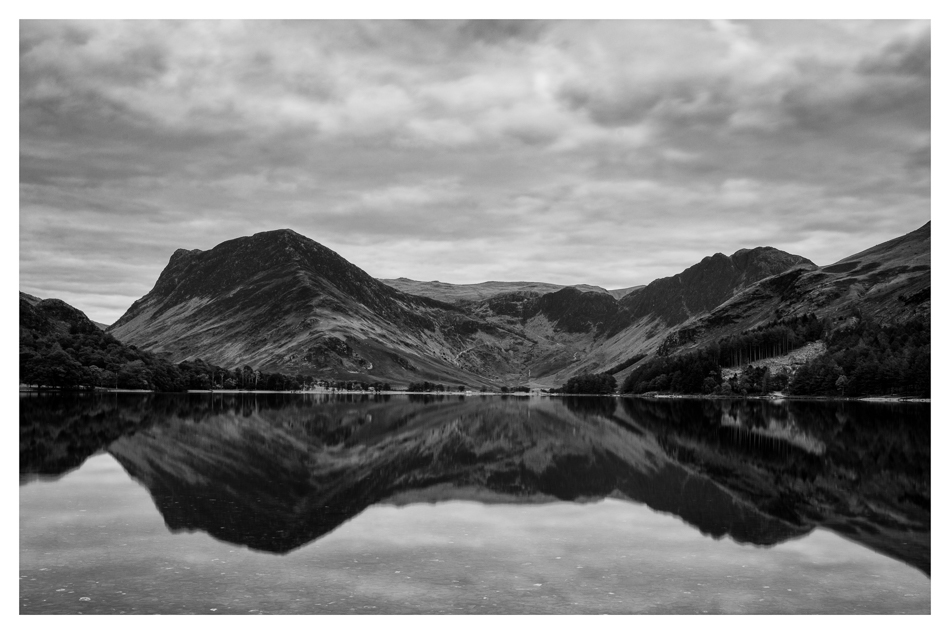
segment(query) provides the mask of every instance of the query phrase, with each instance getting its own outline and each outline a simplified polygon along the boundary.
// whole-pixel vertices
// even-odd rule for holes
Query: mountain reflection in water
[[[323,536],[372,505],[459,500],[521,504],[560,500],[586,502],[611,497],[639,501],[658,511],[674,514],[706,535],[762,546],[773,545],[824,527],[922,570],[930,572],[930,404],[676,400],[588,398],[344,396],[224,394],[180,395],[107,395],[87,396],[43,395],[20,398],[20,482],[62,476],[102,449],[112,455],[133,478],[146,486],[171,531],[204,531],[215,538],[266,552],[286,553]]]

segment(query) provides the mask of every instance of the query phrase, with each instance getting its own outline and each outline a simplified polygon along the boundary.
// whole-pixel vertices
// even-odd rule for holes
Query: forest
[[[829,319],[820,320],[813,314],[768,324],[737,336],[729,336],[699,350],[674,355],[669,352],[678,339],[670,336],[654,358],[635,369],[625,380],[621,388],[622,393],[668,392],[686,394],[748,395],[781,391],[800,396],[843,396],[847,397],[892,395],[930,398],[930,322],[925,319],[916,319],[900,324],[881,325],[855,311],[843,324],[835,326]],[[754,365],[767,358],[784,355],[810,341],[825,341],[827,352],[804,364],[791,377],[782,372],[772,373],[767,367]],[[724,381],[721,370],[725,367],[743,367],[742,372]]]
[[[71,323],[67,332],[38,323],[32,328],[21,328],[20,345],[20,383],[32,386],[66,389],[92,389],[97,387],[123,389],[137,389],[173,392],[197,389],[299,390],[314,383],[314,377],[261,372],[250,367],[227,369],[198,359],[175,364],[132,346],[127,346],[85,320]]]
[[[570,394],[612,394],[616,391],[617,385],[616,377],[609,373],[602,373],[598,374],[585,374],[570,378],[562,387],[550,390],[551,393]]]
[[[434,392],[438,393],[443,392],[464,392],[467,388],[463,385],[453,386],[449,386],[439,383],[432,383],[428,381],[418,382],[410,383],[405,391],[412,392]]]
[[[899,395],[930,398],[930,320],[917,319],[902,324],[884,325],[865,319],[854,319],[826,335],[827,353],[802,366],[793,377],[788,390],[792,395],[868,396]]]

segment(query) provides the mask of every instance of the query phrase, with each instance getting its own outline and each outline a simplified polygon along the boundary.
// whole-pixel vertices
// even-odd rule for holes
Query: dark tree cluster
[[[720,350],[720,364],[724,367],[744,366],[767,358],[784,355],[806,344],[820,339],[827,328],[827,324],[818,319],[815,314],[811,313],[797,318],[772,322],[741,334],[720,339],[718,343]]]
[[[727,337],[718,340],[721,355],[720,364],[725,367],[732,367],[744,365],[767,358],[786,354],[808,342],[819,340],[828,325],[818,319],[813,312],[802,316],[773,321],[740,334]],[[684,327],[667,335],[657,349],[656,355],[661,357],[673,355],[678,347],[687,343],[694,343],[702,333],[701,329],[693,327]]]
[[[449,386],[439,383],[432,383],[428,381],[410,383],[406,390],[406,391],[411,392],[454,392],[456,391],[463,392],[467,389],[464,385],[453,386]]]
[[[585,374],[573,377],[566,382],[561,388],[551,390],[552,393],[571,394],[613,394],[617,388],[617,380],[611,373],[601,373],[599,374]]]
[[[89,322],[71,323],[66,331],[58,328],[24,328],[21,322],[20,351],[20,381],[24,384],[62,388],[95,387],[119,387],[133,389],[158,389],[164,391],[179,391],[188,388],[184,378],[176,366],[134,346],[126,346],[110,335],[100,330]]]
[[[770,324],[737,336],[727,338],[697,351],[671,356],[659,356],[635,369],[624,381],[621,391],[625,393],[669,392],[687,394],[747,395],[786,390],[793,395],[836,396],[852,397],[878,395],[930,397],[930,320],[920,318],[903,324],[883,325],[856,314],[842,326],[832,329],[828,320],[820,320],[813,314]],[[766,368],[753,365],[756,361],[789,352],[805,343],[824,338],[828,351],[802,366],[790,377],[783,372],[773,373]],[[743,365],[747,367],[742,373],[723,382],[720,367]]]
[[[796,372],[789,386],[790,393],[796,395],[854,396],[891,395],[930,397],[930,320],[916,319],[902,324],[882,325],[861,317],[826,335],[827,352],[806,364]]]
[[[186,361],[177,365],[186,379],[187,389],[211,389],[285,391],[296,391],[312,387],[315,383],[314,377],[307,375],[289,375],[277,372],[273,373],[260,372],[247,365],[229,370],[206,362],[199,358],[193,361]]]
[[[692,394],[712,393],[722,383],[720,367],[720,350],[717,343],[700,350],[680,355],[656,358],[635,369],[624,381],[620,392],[639,394],[655,391],[669,391],[677,393]]]
[[[719,388],[706,393],[712,393],[724,395],[732,395],[767,394],[772,392],[785,390],[789,381],[789,375],[784,371],[772,372],[768,367],[748,365],[740,374],[734,375],[727,380],[723,380]]]
[[[29,385],[65,389],[121,388],[173,392],[198,389],[299,390],[313,383],[313,378],[261,372],[246,366],[229,370],[198,359],[175,364],[133,346],[124,344],[85,320],[76,320],[67,328],[44,327],[39,321],[36,328],[21,328],[20,345],[20,382]]]
[[[371,383],[359,381],[316,380],[315,386],[331,390],[368,392],[373,391],[377,392],[382,391],[392,391],[390,383],[376,382]]]

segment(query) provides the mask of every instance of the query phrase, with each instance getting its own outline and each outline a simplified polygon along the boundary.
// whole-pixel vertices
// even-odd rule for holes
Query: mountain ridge
[[[178,361],[200,357],[228,367],[242,365],[358,379],[403,381],[438,380],[472,386],[518,384],[555,387],[577,373],[602,371],[654,353],[671,334],[685,329],[710,341],[774,319],[776,312],[832,312],[866,299],[865,293],[834,303],[812,301],[817,282],[834,273],[836,267],[865,257],[873,267],[862,274],[907,272],[884,262],[901,248],[918,268],[929,261],[929,223],[912,233],[845,258],[834,265],[819,267],[810,260],[769,246],[740,249],[729,255],[717,252],[674,275],[617,293],[584,285],[558,287],[536,282],[487,282],[469,285],[377,279],[322,245],[287,228],[224,241],[208,251],[176,249],[152,290],[136,302],[108,331],[120,339]],[[900,302],[895,293],[882,295],[878,303]],[[916,282],[908,290],[920,294],[925,289]],[[788,296],[776,303],[775,294]]]
[[[599,286],[584,284],[563,285],[543,282],[517,281],[509,282],[490,280],[485,282],[465,284],[453,284],[435,280],[426,282],[402,277],[393,279],[379,279],[384,283],[405,293],[428,297],[448,303],[455,303],[471,301],[481,301],[509,293],[528,292],[543,294],[554,292],[567,288],[574,288],[583,292],[596,292],[610,295],[618,299],[643,286],[643,285],[611,290]]]

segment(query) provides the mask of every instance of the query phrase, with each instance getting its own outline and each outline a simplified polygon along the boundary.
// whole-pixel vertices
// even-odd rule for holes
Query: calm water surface
[[[930,613],[929,404],[655,401],[642,399],[450,397],[440,399],[225,395],[21,396],[20,405],[20,613],[307,613]]]

